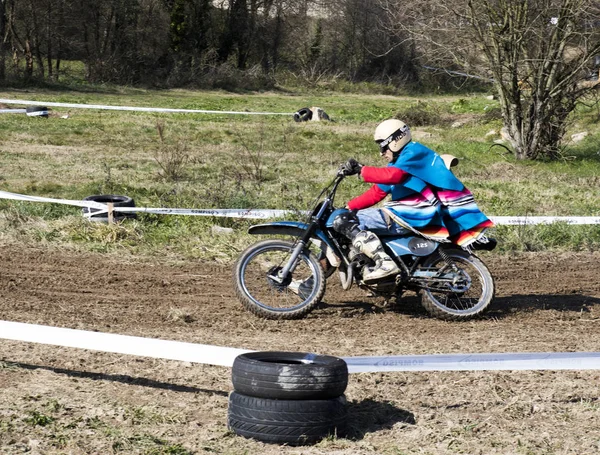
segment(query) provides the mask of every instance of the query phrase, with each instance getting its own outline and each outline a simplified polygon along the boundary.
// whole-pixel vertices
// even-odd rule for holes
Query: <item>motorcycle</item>
[[[451,243],[440,243],[413,232],[403,235],[379,235],[385,250],[399,266],[400,274],[374,283],[364,284],[362,275],[375,265],[372,260],[352,247],[350,240],[333,229],[333,221],[344,209],[335,209],[334,202],[337,189],[346,176],[340,168],[332,182],[322,190],[306,222],[279,221],[251,226],[248,233],[258,235],[291,236],[291,241],[278,238],[259,241],[242,252],[234,267],[235,292],[244,307],[257,316],[269,319],[296,319],[305,316],[319,304],[325,292],[327,280],[337,269],[342,289],[349,290],[354,284],[374,295],[399,301],[405,291],[413,291],[420,295],[422,305],[432,316],[448,320],[467,320],[481,314],[492,302],[495,291],[493,278],[485,264],[474,254],[475,250],[492,250],[497,242],[490,237],[486,243],[477,242],[466,249]]]

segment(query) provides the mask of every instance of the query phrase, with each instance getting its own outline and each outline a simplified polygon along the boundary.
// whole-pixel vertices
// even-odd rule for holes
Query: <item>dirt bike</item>
[[[365,284],[362,279],[363,272],[374,266],[373,260],[353,249],[350,240],[333,229],[333,220],[346,209],[336,209],[333,204],[337,188],[346,176],[340,168],[334,180],[320,193],[306,222],[280,221],[250,226],[249,234],[292,236],[293,240],[269,239],[255,243],[242,252],[234,267],[234,280],[236,294],[245,308],[256,315],[268,319],[294,319],[303,317],[318,305],[325,292],[327,280],[337,269],[342,289],[348,290],[355,284],[377,296],[398,301],[407,289],[420,294],[423,307],[433,316],[449,320],[466,320],[482,313],[494,299],[494,281],[487,267],[472,251],[481,249],[492,250],[497,242],[489,237],[487,243],[474,243],[468,250],[451,243],[439,243],[413,232],[403,235],[378,235],[386,251],[400,267],[400,274],[375,283]]]

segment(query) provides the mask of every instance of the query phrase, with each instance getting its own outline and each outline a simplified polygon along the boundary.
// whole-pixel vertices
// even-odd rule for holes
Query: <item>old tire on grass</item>
[[[48,108],[43,106],[30,106],[25,109],[27,117],[39,117],[48,118]]]
[[[232,374],[232,380],[235,391],[245,395],[262,398],[293,400],[318,399],[334,398],[343,394],[347,386],[348,380],[348,369],[345,361],[337,357],[296,352],[283,352],[269,351],[247,353],[237,356],[233,363]]]
[[[114,208],[123,207],[135,207],[135,203],[133,199],[127,196],[115,195],[92,195],[84,198],[84,201],[92,201],[106,204],[113,203]],[[94,215],[95,212],[99,212],[99,209],[88,207],[84,207],[82,211],[84,215],[89,214],[89,218],[91,221],[104,222],[108,222],[108,216],[107,212]],[[136,218],[136,214],[133,212],[122,212],[114,211],[113,221],[121,221],[125,219],[132,219]]]
[[[299,109],[296,113],[294,113],[293,117],[296,122],[303,122],[311,120],[313,114],[311,109],[307,107]]]
[[[347,410],[345,396],[324,400],[280,400],[252,397],[233,392],[229,396],[228,419],[228,428],[235,433],[244,437],[256,439],[263,442],[295,445],[312,444],[330,435],[345,435]]]

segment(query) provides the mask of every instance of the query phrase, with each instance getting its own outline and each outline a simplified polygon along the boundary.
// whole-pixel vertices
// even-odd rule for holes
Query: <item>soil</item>
[[[350,431],[346,438],[331,438],[311,447],[282,447],[236,437],[226,429],[227,395],[232,390],[228,368],[0,340],[0,453],[69,454],[187,454],[191,453],[334,454],[476,453],[489,454],[597,454],[600,449],[600,371],[536,371],[352,374],[347,391]],[[447,322],[428,317],[413,294],[391,309],[357,289],[344,293],[333,278],[320,307],[303,319],[292,321],[261,320],[245,311],[234,297],[230,268],[206,263],[179,263],[67,251],[56,248],[4,245],[0,250],[0,319],[5,320],[260,350],[306,351],[343,356],[364,355],[499,352],[600,351],[600,253],[536,253],[511,256],[482,254],[496,281],[497,291],[494,303],[483,317],[469,322]]]

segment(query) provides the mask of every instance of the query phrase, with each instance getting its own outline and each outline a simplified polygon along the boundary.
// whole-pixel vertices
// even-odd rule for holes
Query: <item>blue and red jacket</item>
[[[478,208],[471,193],[445,165],[440,156],[432,150],[419,143],[411,142],[404,147],[397,159],[383,168],[377,167],[363,166],[361,176],[366,183],[375,183],[369,190],[348,202],[347,207],[352,210],[359,210],[370,207],[381,201],[389,194],[392,198],[383,208],[390,217],[400,225],[414,229],[426,236],[439,241],[452,241],[462,246],[466,246],[479,238],[487,228],[493,227],[493,223]]]

